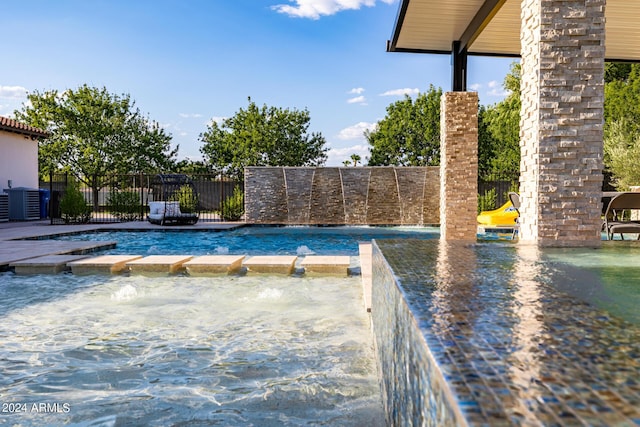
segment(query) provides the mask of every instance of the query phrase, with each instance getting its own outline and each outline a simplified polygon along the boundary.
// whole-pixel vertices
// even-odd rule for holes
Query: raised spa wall
[[[374,285],[372,299],[376,303],[372,309],[372,326],[375,339],[379,373],[382,387],[382,397],[388,425],[422,425],[438,427],[468,425],[452,399],[445,380],[425,341],[421,328],[406,300],[403,291],[397,282],[393,268],[388,263],[378,245],[374,242],[372,256]]]
[[[249,167],[245,169],[245,209],[247,222],[255,224],[313,225],[421,225],[440,224],[439,167],[431,167]]]
[[[640,326],[576,297],[588,293],[607,298],[605,277],[598,273],[559,262],[550,262],[559,252],[543,252],[534,245],[508,245],[427,239],[382,239],[372,241],[372,290],[371,317],[384,407],[388,426],[452,426],[638,426],[640,416]]]

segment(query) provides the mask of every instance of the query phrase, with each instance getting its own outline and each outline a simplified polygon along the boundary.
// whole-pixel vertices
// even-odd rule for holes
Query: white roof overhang
[[[391,40],[387,44],[387,50],[391,52],[406,52],[452,54],[453,41],[459,41],[461,50],[466,48],[468,55],[520,57],[520,0],[401,0],[399,10]],[[605,53],[607,61],[640,61],[640,1],[630,0],[608,0],[605,9],[606,26]]]

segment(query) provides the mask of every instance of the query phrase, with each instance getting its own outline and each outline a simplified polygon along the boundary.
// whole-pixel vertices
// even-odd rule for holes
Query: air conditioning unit
[[[9,198],[8,194],[0,194],[0,222],[5,222],[9,221]]]
[[[9,220],[40,220],[40,206],[39,191],[40,190],[22,187],[18,187],[4,190],[8,195],[9,205]]]

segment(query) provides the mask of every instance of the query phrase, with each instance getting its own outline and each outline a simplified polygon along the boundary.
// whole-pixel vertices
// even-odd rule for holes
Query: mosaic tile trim
[[[640,327],[608,314],[561,291],[553,284],[569,278],[554,268],[535,247],[509,244],[467,244],[455,242],[415,240],[382,240],[373,243],[373,282],[372,315],[388,423],[392,425],[446,425],[499,426],[539,425],[570,426],[640,426]]]

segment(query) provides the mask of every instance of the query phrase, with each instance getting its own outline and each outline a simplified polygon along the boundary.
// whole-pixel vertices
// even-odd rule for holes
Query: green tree
[[[632,67],[632,63],[616,63],[607,62],[605,65],[605,83],[609,83],[615,81],[625,81],[628,77],[631,72]]]
[[[350,156],[351,162],[352,163],[354,167],[358,165],[358,161],[359,163],[361,160],[361,156],[355,153]]]
[[[625,126],[624,133],[629,136],[639,134],[640,132],[640,102],[640,64],[632,64],[627,68],[623,68],[615,74],[618,78],[605,83],[605,101],[604,106],[605,128],[605,138],[609,130],[612,123],[619,123],[615,126]],[[613,69],[610,65],[609,69]]]
[[[190,175],[197,174],[210,174],[214,172],[211,169],[204,161],[200,160],[183,159],[177,162],[174,168],[174,172],[181,173]]]
[[[627,64],[607,63],[605,68],[604,139],[604,151],[605,179],[611,177],[611,182],[618,190],[625,190],[634,185],[640,185],[640,173],[637,167],[640,156],[640,105],[640,64]]]
[[[640,169],[638,166],[640,163],[640,134],[633,131],[631,127],[624,123],[624,120],[609,123],[607,135],[604,140],[604,160],[607,171],[611,174],[612,180],[612,184],[620,191],[628,191],[631,186],[636,186],[640,185]]]
[[[491,169],[491,164],[494,154],[494,149],[495,149],[492,136],[488,129],[487,110],[489,108],[483,105],[479,105],[478,118],[478,162],[480,171],[486,171]]]
[[[521,101],[520,100],[520,67],[519,63],[513,63],[509,72],[505,78],[503,87],[510,92],[503,100],[496,104],[488,107],[481,107],[479,113],[479,166],[481,170],[493,172],[510,172],[519,170],[520,157],[519,134]]]
[[[233,117],[225,119],[220,126],[215,121],[208,126],[206,131],[199,136],[203,144],[200,149],[207,163],[218,173],[227,174],[240,180],[243,176],[243,169],[247,166],[322,166],[327,158],[326,139],[319,133],[308,133],[310,117],[308,110],[292,110],[265,106],[259,107],[248,97],[249,106],[245,109],[240,109]]]
[[[408,96],[388,106],[386,117],[377,123],[376,129],[369,131],[365,131],[365,136],[371,147],[371,154],[368,164],[373,166],[382,165],[415,166],[438,165],[440,160],[440,100],[443,90],[430,85],[428,92],[418,95],[415,100]]]
[[[52,135],[39,143],[39,166],[41,174],[60,171],[70,172],[80,181],[93,189],[94,208],[98,205],[98,191],[107,184],[104,180],[104,175],[116,173],[150,172],[170,168],[177,151],[170,148],[171,138],[157,123],[142,115],[128,94],[116,95],[109,93],[105,87],[101,89],[84,85],[75,90],[70,89],[62,93],[55,90],[28,94],[28,102],[15,115],[18,120],[48,131]]]

